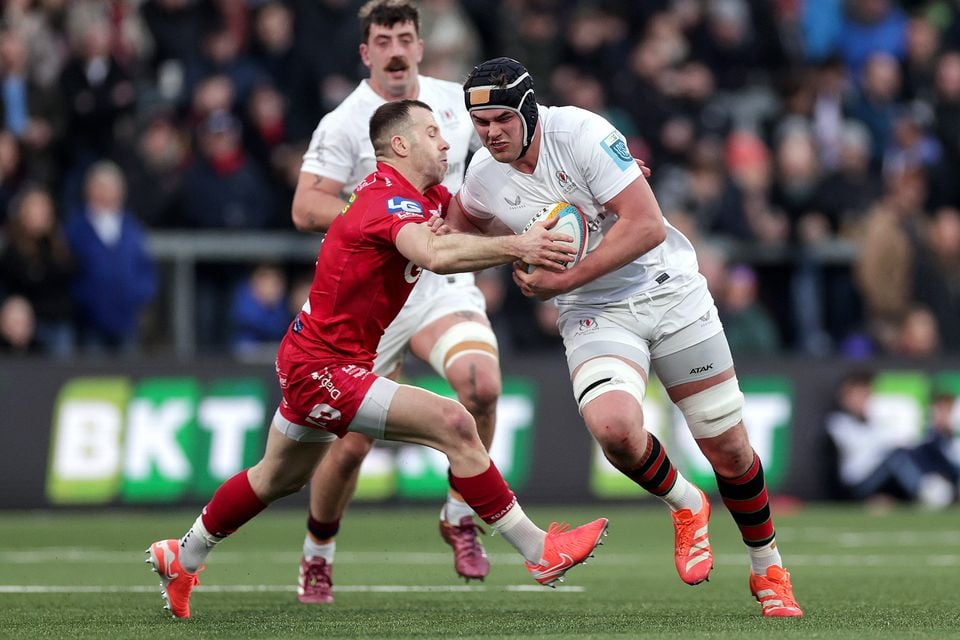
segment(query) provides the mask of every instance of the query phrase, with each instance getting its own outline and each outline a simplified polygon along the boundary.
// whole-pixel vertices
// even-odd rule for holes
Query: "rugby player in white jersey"
[[[374,149],[369,137],[369,120],[376,109],[387,101],[417,99],[430,105],[449,147],[449,166],[443,185],[454,193],[461,183],[468,153],[480,147],[464,105],[461,86],[455,83],[417,75],[423,52],[417,7],[407,0],[372,0],[359,11],[363,35],[359,53],[371,74],[334,110],[324,117],[316,129],[304,158],[292,208],[293,223],[301,231],[324,231],[340,213],[350,192],[376,167]],[[405,307],[383,336],[373,371],[380,375],[395,375],[407,350],[431,365],[451,386],[476,421],[482,443],[489,449],[495,432],[496,406],[501,388],[497,341],[485,313],[485,302],[470,273],[444,276],[423,272]],[[360,467],[374,441],[360,433],[351,433],[335,443],[314,474],[310,486],[310,511],[300,570],[298,597],[304,603],[332,603],[332,566],[336,544],[334,540],[347,505],[355,490]],[[440,534],[453,549],[455,571],[466,580],[485,578],[490,567],[470,508],[452,487],[440,515]]]
[[[451,228],[489,233],[522,232],[542,207],[561,201],[574,203],[589,220],[590,238],[587,256],[572,269],[560,272],[514,269],[514,279],[526,295],[555,300],[575,397],[587,427],[615,468],[671,507],[675,530],[675,564],[681,579],[692,585],[707,580],[713,563],[707,528],[711,507],[706,495],[677,472],[658,439],[644,428],[642,406],[651,367],[683,414],[698,444],[715,471],[720,495],[740,530],[752,564],[748,582],[766,617],[802,616],[778,550],[761,462],[750,444],[742,419],[743,401],[725,335],[690,242],[663,218],[653,193],[627,149],[624,137],[604,118],[579,108],[537,106],[531,77],[518,61],[499,57],[477,66],[464,84],[464,99],[484,148],[473,157],[463,185],[446,218]]]

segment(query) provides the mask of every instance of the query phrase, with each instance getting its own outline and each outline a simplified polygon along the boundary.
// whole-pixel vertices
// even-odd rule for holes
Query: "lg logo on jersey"
[[[423,207],[417,201],[396,197],[392,197],[387,202],[388,213],[395,215],[399,215],[401,219],[415,214],[419,215],[423,215]]]
[[[407,283],[413,284],[419,279],[422,272],[422,268],[411,261],[407,263],[404,272],[404,278]]]

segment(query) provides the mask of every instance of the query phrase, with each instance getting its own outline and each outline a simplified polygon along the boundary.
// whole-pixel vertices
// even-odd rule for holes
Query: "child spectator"
[[[21,296],[14,295],[9,297],[0,304],[0,352],[13,355],[23,355],[38,351],[38,346],[34,338],[35,324],[33,310],[29,302]]]
[[[254,356],[260,353],[273,352],[286,331],[293,316],[288,308],[286,278],[282,270],[275,266],[263,264],[256,267],[248,279],[237,286],[233,298],[230,315],[231,329],[231,347],[235,356]]]

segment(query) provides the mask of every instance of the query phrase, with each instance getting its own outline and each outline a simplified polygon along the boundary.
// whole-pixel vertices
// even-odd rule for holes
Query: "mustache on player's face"
[[[389,72],[398,71],[403,71],[408,69],[409,65],[405,58],[399,56],[395,56],[390,59],[388,63],[384,69]]]

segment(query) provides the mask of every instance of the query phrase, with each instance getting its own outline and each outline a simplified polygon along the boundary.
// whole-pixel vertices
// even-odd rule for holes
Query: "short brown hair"
[[[431,108],[425,103],[418,100],[405,99],[385,103],[376,110],[371,118],[369,128],[370,138],[377,156],[383,155],[390,146],[390,141],[393,136],[409,124],[411,109],[416,108],[422,108],[432,112]]]
[[[416,32],[419,36],[420,23],[419,10],[410,0],[371,0],[362,6],[358,13],[361,24],[361,42],[366,43],[369,37],[371,25],[375,24],[388,28],[408,22],[412,22]]]

